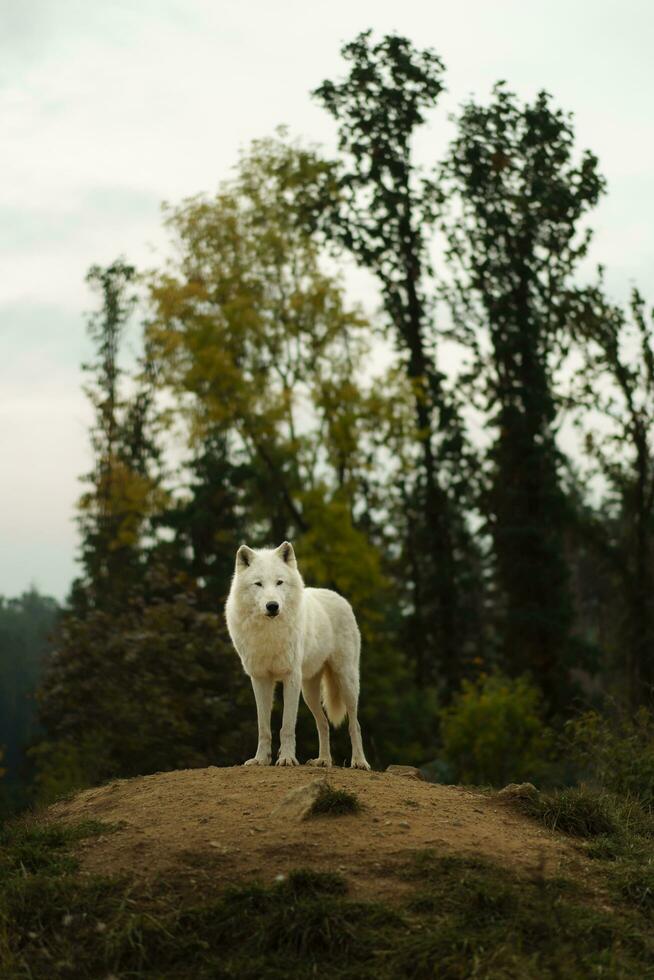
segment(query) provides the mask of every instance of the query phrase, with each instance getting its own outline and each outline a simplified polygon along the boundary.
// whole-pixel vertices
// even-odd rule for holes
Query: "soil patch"
[[[355,793],[365,808],[360,814],[316,817],[303,821],[272,814],[285,795],[325,774],[325,770],[305,766],[296,768],[231,767],[183,770],[120,781],[85,791],[48,809],[46,817],[71,823],[94,818],[117,825],[115,832],[83,841],[78,852],[83,873],[126,873],[149,880],[173,874],[191,888],[216,888],[257,880],[267,884],[297,868],[340,872],[348,881],[353,896],[391,900],[409,887],[394,873],[414,852],[429,849],[439,854],[473,855],[495,861],[514,872],[529,876],[586,875],[587,862],[570,841],[535,824],[493,796],[460,787],[431,784],[392,774],[333,768],[325,775],[333,787]]]

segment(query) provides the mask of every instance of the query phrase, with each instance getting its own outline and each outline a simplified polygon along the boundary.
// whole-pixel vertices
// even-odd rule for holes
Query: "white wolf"
[[[330,766],[329,725],[321,704],[321,696],[330,720],[336,726],[348,715],[352,754],[351,764],[353,768],[370,769],[364,754],[357,714],[359,687],[360,635],[352,608],[343,597],[327,589],[305,588],[292,545],[286,541],[276,549],[252,549],[244,545],[237,550],[235,571],[226,605],[226,616],[229,633],[253,686],[258,713],[258,744],[256,755],[244,764],[267,765],[271,763],[271,714],[275,682],[283,683],[284,705],[277,765],[297,765],[295,732],[300,690],[316,721],[319,739],[319,758],[308,761],[309,765]]]

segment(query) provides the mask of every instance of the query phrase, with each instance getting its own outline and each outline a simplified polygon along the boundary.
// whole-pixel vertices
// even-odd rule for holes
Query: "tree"
[[[311,154],[277,141],[261,141],[242,160],[236,180],[224,186],[213,200],[194,198],[169,214],[169,224],[177,238],[179,264],[154,277],[151,288],[153,312],[147,335],[157,355],[163,382],[185,404],[192,444],[198,445],[209,436],[220,444],[224,461],[246,468],[248,479],[245,497],[255,537],[267,541],[295,537],[310,530],[306,501],[319,493],[353,494],[351,471],[359,450],[346,409],[358,399],[357,376],[365,349],[367,325],[358,311],[346,308],[340,283],[322,270],[317,245],[299,224],[295,202],[299,172],[321,172],[320,160],[310,167]]]
[[[90,571],[60,626],[40,696],[45,735],[36,751],[41,798],[104,779],[179,766],[234,762],[248,754],[253,705],[237,659],[225,636],[221,613],[238,543],[267,544],[293,536],[307,581],[343,591],[355,606],[365,644],[362,716],[374,731],[371,755],[379,763],[403,757],[418,762],[422,743],[435,739],[434,692],[414,687],[400,643],[403,595],[395,603],[389,573],[398,557],[388,525],[389,501],[384,478],[388,452],[379,435],[408,395],[363,380],[370,328],[358,310],[347,308],[341,284],[300,218],[325,172],[321,161],[297,147],[264,140],[243,157],[235,177],[212,199],[194,198],[168,213],[177,240],[176,259],[150,279],[151,308],[144,335],[149,398],[127,399],[116,382],[112,411],[100,415],[97,460],[111,442],[110,459],[147,478],[158,475],[158,440],[150,441],[152,407],[164,402],[177,441],[181,433],[189,451],[167,496],[157,492],[137,499],[125,563],[118,563],[114,541],[123,511],[113,511],[92,482],[85,532],[110,527],[112,534],[85,533]],[[299,720],[298,745],[312,749],[316,731],[307,711]],[[99,410],[107,398],[103,372],[95,388]],[[109,565],[119,582],[102,578]],[[345,749],[335,737],[335,756]],[[114,523],[98,522],[106,514]]]
[[[88,328],[97,359],[83,367],[91,379],[85,389],[95,411],[92,430],[93,470],[83,478],[89,486],[78,504],[83,574],[72,586],[70,598],[60,617],[55,642],[39,689],[42,738],[33,751],[43,798],[114,775],[133,774],[139,752],[144,768],[165,757],[165,731],[169,733],[168,749],[172,759],[174,745],[184,754],[173,711],[162,721],[176,685],[181,690],[181,678],[173,673],[183,659],[191,666],[198,649],[185,634],[187,622],[169,594],[175,583],[183,593],[187,580],[157,562],[153,521],[168,502],[162,487],[155,398],[157,385],[155,364],[146,341],[134,376],[127,380],[120,365],[121,343],[135,304],[136,269],[119,260],[107,267],[92,266],[86,280],[101,295],[100,309],[89,318]],[[163,577],[167,583],[166,600],[174,606],[167,618],[160,609]],[[169,652],[171,622],[179,629],[175,641],[182,649],[173,657]],[[152,659],[162,652],[169,658],[168,669],[155,670]],[[153,728],[134,742],[137,717]],[[159,647],[152,637],[158,609],[161,613]],[[146,706],[148,684],[151,688],[151,704]],[[138,649],[139,642],[147,642],[147,650]],[[197,627],[193,620],[188,628],[190,633]],[[198,675],[203,677],[201,663],[197,664]],[[156,751],[147,741],[157,741]]]
[[[37,733],[36,711],[33,696],[40,678],[48,647],[48,637],[55,624],[59,608],[56,600],[41,595],[33,588],[16,599],[0,598],[0,747],[5,746],[4,764],[7,769],[7,779],[13,783],[25,782],[29,772],[24,751]]]
[[[131,587],[129,598],[120,610],[92,609],[83,617],[70,615],[62,619],[39,693],[40,717],[47,735],[33,751],[38,764],[39,796],[44,802],[75,789],[110,779],[179,768],[233,763],[246,757],[251,726],[245,706],[249,693],[236,656],[227,638],[224,622],[218,612],[199,610],[200,591],[193,581],[154,562],[145,571],[142,582]]]
[[[502,649],[507,668],[515,677],[529,670],[543,691],[550,711],[563,711],[568,699],[572,617],[564,543],[567,504],[560,483],[560,457],[556,442],[557,401],[552,382],[558,349],[569,339],[570,288],[575,267],[588,248],[589,235],[578,232],[581,219],[597,201],[604,187],[595,156],[586,151],[578,164],[573,159],[573,128],[569,117],[553,107],[546,92],[524,106],[500,83],[487,107],[469,101],[458,118],[458,130],[444,168],[444,178],[456,205],[447,229],[456,271],[452,293],[455,317],[476,356],[472,385],[496,432],[490,453],[490,479],[485,507],[494,545],[496,595]]]
[[[372,271],[380,283],[383,302],[411,386],[415,419],[414,433],[420,450],[419,465],[414,468],[415,482],[404,478],[402,490],[407,508],[414,516],[404,544],[406,567],[412,569],[414,620],[411,632],[418,679],[439,678],[450,693],[463,673],[465,656],[471,652],[471,637],[480,630],[473,614],[476,604],[468,599],[476,589],[470,558],[471,546],[461,503],[465,494],[466,450],[457,404],[437,363],[439,334],[434,318],[434,305],[430,295],[429,237],[440,199],[435,183],[420,172],[412,158],[411,145],[415,130],[425,122],[425,113],[435,105],[442,90],[443,63],[432,50],[416,50],[407,39],[391,34],[375,45],[368,30],[343,47],[342,55],[352,68],[343,82],[325,81],[314,94],[339,124],[339,146],[343,156],[337,179],[339,193],[323,210],[322,226],[330,238],[345,247],[361,265]]]
[[[121,383],[123,373],[119,363],[121,341],[137,300],[133,290],[137,271],[121,259],[104,268],[93,265],[86,278],[90,286],[101,295],[101,308],[89,318],[88,330],[98,358],[83,368],[92,378],[85,390],[94,408],[95,421],[91,434],[94,461],[93,470],[84,478],[91,486],[80,498],[78,523],[81,533],[81,555],[84,571],[83,579],[73,587],[74,601],[83,605],[109,605],[120,602],[141,571],[141,545],[148,518],[162,503],[158,470],[159,452],[153,427],[154,367],[146,346],[135,391],[130,398],[123,393]]]
[[[184,483],[163,513],[154,518],[154,526],[172,531],[173,541],[161,540],[156,549],[158,557],[168,566],[184,571],[192,578],[204,582],[199,600],[203,607],[216,607],[224,600],[227,584],[233,571],[233,558],[238,546],[248,537],[249,527],[247,520],[248,496],[246,488],[252,474],[247,463],[235,463],[230,460],[227,435],[218,428],[208,430],[200,439],[190,461],[183,469]]]
[[[211,569],[225,568],[223,594],[232,571],[234,529],[250,544],[271,544],[292,537],[309,583],[338,589],[353,602],[362,629],[371,700],[361,706],[364,718],[373,719],[377,735],[373,755],[386,759],[403,737],[401,727],[389,711],[394,677],[406,690],[408,677],[401,643],[404,592],[393,593],[388,572],[397,565],[397,548],[386,519],[390,512],[387,474],[397,468],[380,434],[397,408],[398,386],[362,377],[371,328],[357,310],[348,309],[339,280],[328,271],[316,237],[307,232],[303,218],[325,170],[322,161],[301,148],[276,140],[257,142],[241,160],[235,179],[222,185],[214,199],[194,198],[169,213],[169,223],[176,236],[176,264],[153,277],[152,288],[153,314],[147,333],[161,365],[161,376],[173,398],[186,408],[190,438],[200,459],[209,438],[216,451],[212,458],[227,480],[217,492],[223,506],[221,518],[210,500],[206,480],[195,486],[192,499],[177,512],[180,540],[190,541],[193,530],[214,528],[215,558]],[[220,537],[216,536],[219,520],[231,513],[235,519]],[[405,569],[398,568],[401,582],[409,580]],[[420,697],[412,686],[406,699]],[[189,553],[198,555],[197,538]],[[208,504],[214,516],[206,524]],[[424,723],[434,725],[432,712]]]
[[[605,300],[601,284],[578,294],[577,338],[583,357],[577,376],[576,403],[585,413],[577,419],[585,437],[586,458],[591,462],[591,476],[599,477],[606,494],[602,510],[591,518],[592,538],[615,584],[612,607],[620,663],[626,679],[628,697],[632,707],[653,704],[654,688],[654,319],[639,291],[633,290],[629,313]]]

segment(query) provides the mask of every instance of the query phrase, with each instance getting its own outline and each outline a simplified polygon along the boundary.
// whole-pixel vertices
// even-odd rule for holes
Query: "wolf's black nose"
[[[279,605],[277,602],[271,601],[266,604],[266,608],[268,616],[276,616],[279,611]]]

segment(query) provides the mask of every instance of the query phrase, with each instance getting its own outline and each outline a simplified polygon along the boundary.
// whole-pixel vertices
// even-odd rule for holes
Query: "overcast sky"
[[[82,281],[91,262],[107,263],[122,253],[138,265],[149,266],[163,243],[159,203],[212,189],[228,174],[240,147],[282,125],[331,149],[334,145],[333,123],[308,95],[324,78],[342,74],[339,46],[365,28],[404,33],[418,45],[435,47],[446,63],[448,94],[420,142],[421,151],[440,153],[450,134],[447,114],[469,95],[486,98],[494,82],[503,78],[524,98],[545,87],[561,106],[575,114],[578,145],[597,152],[610,193],[594,215],[593,261],[606,264],[608,284],[615,298],[625,300],[631,283],[638,282],[650,301],[654,301],[654,157],[652,41],[654,34],[654,4],[639,0],[460,0],[459,4],[413,0],[131,0],[0,0],[0,548],[0,594],[17,595],[33,581],[39,589],[62,599],[75,573],[74,505],[80,489],[78,477],[90,467],[87,434],[89,415],[81,389],[80,363],[88,353],[83,314],[93,304]]]

